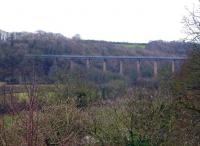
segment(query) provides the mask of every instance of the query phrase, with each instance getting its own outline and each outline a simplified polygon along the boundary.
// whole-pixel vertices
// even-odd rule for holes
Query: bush
[[[182,67],[180,74],[179,73],[177,77],[176,75],[177,86],[181,86],[181,88],[180,89],[184,92],[182,93],[186,93],[186,96],[200,96],[200,48],[195,48],[190,54],[187,61],[186,61]]]

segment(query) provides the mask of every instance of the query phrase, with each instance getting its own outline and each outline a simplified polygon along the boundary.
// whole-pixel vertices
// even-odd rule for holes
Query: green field
[[[123,43],[125,44],[120,44],[120,46],[124,48],[137,49],[144,49],[146,46],[146,44],[141,44],[137,43],[133,44],[135,43]]]

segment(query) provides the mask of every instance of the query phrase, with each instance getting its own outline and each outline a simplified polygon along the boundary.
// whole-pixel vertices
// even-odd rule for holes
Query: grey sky
[[[71,37],[76,34],[80,34],[83,39],[91,39],[115,41],[142,42],[147,42],[151,40],[178,40],[184,37],[183,31],[183,27],[181,23],[182,18],[186,13],[185,6],[190,8],[199,0],[0,0],[0,29],[7,31],[33,31],[41,30],[59,33],[61,33],[68,37]]]

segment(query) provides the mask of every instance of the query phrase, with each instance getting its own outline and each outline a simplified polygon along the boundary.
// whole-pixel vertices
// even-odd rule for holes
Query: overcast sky
[[[141,42],[147,42],[151,40],[178,40],[184,38],[183,29],[182,18],[186,13],[185,6],[190,8],[199,0],[0,0],[0,29],[7,31],[29,31],[34,32],[38,30],[42,30],[51,32],[60,33],[68,37],[71,37],[76,34],[80,34],[83,39],[90,39],[114,41]]]

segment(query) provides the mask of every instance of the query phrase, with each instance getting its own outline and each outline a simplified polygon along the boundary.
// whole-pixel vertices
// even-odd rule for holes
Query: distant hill
[[[69,54],[84,55],[121,55],[144,56],[183,56],[187,55],[187,52],[192,48],[194,44],[185,42],[177,42],[175,41],[171,42],[159,41],[155,41],[147,43],[138,43],[116,42],[99,41],[89,40],[82,40],[78,38],[68,38],[62,35],[62,34],[46,32],[42,31],[38,31],[34,33],[28,32],[13,32],[11,33],[3,31],[0,31],[0,81],[11,81],[18,82],[19,79],[17,79],[20,75],[23,69],[28,66],[26,61],[24,57],[27,54],[64,54],[71,55]],[[55,62],[51,61],[47,61],[45,62],[40,62],[40,72],[46,75],[49,75]],[[81,67],[82,66],[81,62],[76,63]]]

